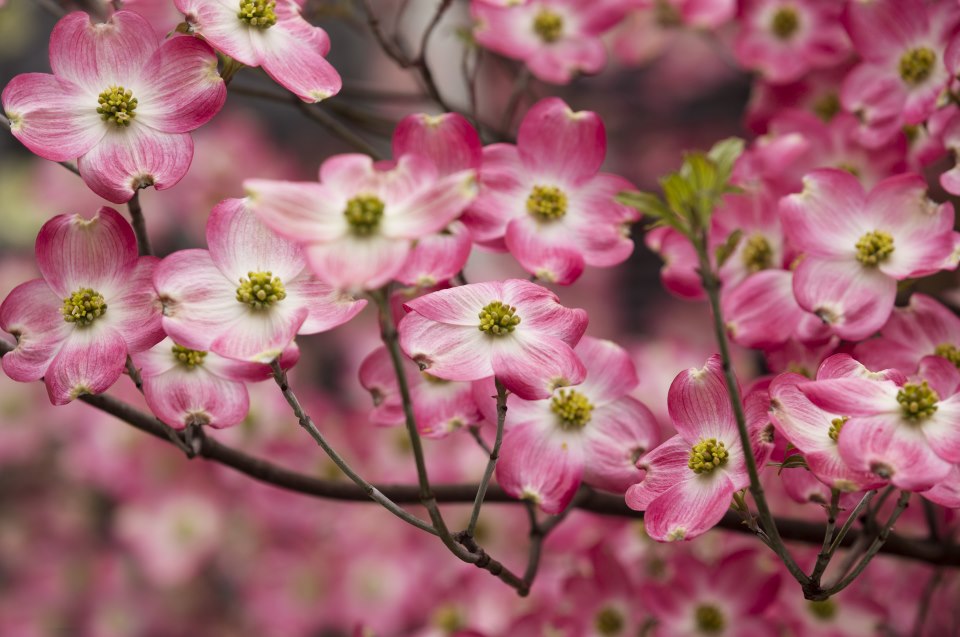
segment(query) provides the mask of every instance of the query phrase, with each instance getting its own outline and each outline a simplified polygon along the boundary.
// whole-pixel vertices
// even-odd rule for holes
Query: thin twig
[[[479,447],[485,451],[488,456],[493,452],[490,447],[483,438],[480,431],[479,427],[475,426],[469,426],[468,431],[477,443]]]
[[[357,485],[361,487],[371,500],[375,501],[404,521],[422,530],[435,535],[437,532],[431,525],[406,511],[383,494],[374,486],[361,477],[333,448],[317,428],[310,417],[305,411],[289,385],[285,371],[281,367],[278,361],[274,360],[271,364],[274,379],[301,425],[326,453],[341,471],[346,475]]]
[[[507,410],[507,391],[499,379],[495,379],[497,394],[497,430],[494,444],[490,452],[487,466],[478,488],[466,533],[472,537],[476,527],[489,483],[493,475],[498,459],[503,437],[504,426]]]
[[[128,207],[130,214],[133,228],[137,241],[139,253],[142,256],[153,254],[146,226],[145,217],[143,213],[139,198],[139,190],[135,190],[133,197],[128,201]]]
[[[828,516],[823,543],[810,577],[814,585],[818,586],[822,576],[830,562],[832,555],[830,548],[832,545],[837,515],[839,509],[840,491],[835,488],[832,491],[831,500],[828,509]]]
[[[867,492],[854,508],[849,515],[840,529],[831,545],[829,550],[832,555],[841,544],[844,538],[850,530],[858,518],[860,513],[865,507],[869,506],[870,502],[877,493],[876,489]]]

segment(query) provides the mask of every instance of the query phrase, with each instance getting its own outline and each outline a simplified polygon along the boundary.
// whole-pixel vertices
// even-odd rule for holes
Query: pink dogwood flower
[[[606,155],[606,135],[603,123],[597,114],[589,111],[575,112],[559,98],[545,98],[532,107],[525,116],[519,131],[517,145],[497,144],[484,147],[480,194],[464,218],[476,241],[491,247],[505,246],[527,271],[545,280],[563,284],[570,284],[579,277],[585,265],[608,267],[621,263],[633,252],[628,226],[639,219],[636,211],[615,201],[616,194],[633,186],[620,176],[599,172]]]
[[[843,61],[850,52],[850,42],[840,22],[844,4],[830,0],[748,0],[743,3],[740,31],[733,48],[737,60],[746,68],[758,70],[771,83],[786,83],[796,81],[812,69],[830,67]]]
[[[934,113],[960,62],[960,42],[956,38],[960,23],[960,9],[955,2],[925,2],[921,0],[878,0],[871,2],[854,2],[849,4],[847,18],[848,30],[856,50],[864,61],[852,71],[844,82],[841,97],[844,108],[850,112],[863,114],[862,142],[871,146],[882,144],[897,134],[902,126],[920,124]]]
[[[613,342],[585,336],[574,349],[586,368],[586,379],[575,387],[557,388],[549,399],[529,401],[515,396],[508,397],[508,413],[501,457],[497,467],[497,482],[513,497],[531,501],[548,513],[559,513],[565,509],[582,482],[601,489],[621,493],[643,476],[636,466],[637,459],[658,443],[659,428],[653,415],[642,403],[628,395],[636,388],[638,381],[634,365],[627,352]],[[492,383],[484,383],[488,396],[483,405],[488,409],[487,420],[495,420],[489,395],[494,393]]]
[[[733,494],[749,485],[749,477],[735,419],[723,376],[719,355],[712,355],[702,369],[692,368],[682,372],[674,379],[668,394],[668,406],[671,420],[679,433],[640,458],[637,466],[646,472],[642,481],[626,490],[626,503],[630,508],[646,512],[644,517],[647,533],[657,541],[692,540],[717,524],[729,508]],[[751,442],[760,467],[772,451],[766,408],[768,400],[765,392],[756,392],[745,401]]]
[[[399,122],[394,132],[392,143],[393,157],[399,157],[409,154],[424,154],[433,161],[441,178],[468,169],[479,171],[482,159],[482,143],[477,132],[465,117],[457,113],[445,113],[437,116],[422,114],[410,115]],[[403,267],[396,275],[396,279],[405,284],[426,287],[448,280],[462,270],[468,259],[473,245],[472,235],[462,221],[456,220],[437,232],[417,240]]]
[[[175,0],[176,7],[184,13],[192,32],[201,36],[220,51],[246,66],[261,67],[271,78],[306,102],[318,102],[337,94],[342,87],[342,78],[326,58],[331,46],[329,37],[323,29],[312,25],[301,16],[301,6],[293,0]]]
[[[798,385],[801,392],[824,411],[849,417],[839,430],[838,447],[842,459],[851,470],[871,473],[903,490],[926,491],[948,476],[953,464],[960,462],[960,395],[957,391],[960,380],[960,371],[948,360],[934,355],[922,359],[917,376],[908,383],[901,377],[872,374],[866,377],[836,377]]]
[[[538,79],[555,84],[568,84],[577,73],[596,74],[606,65],[607,54],[600,36],[617,24],[626,14],[627,8],[623,0],[599,0],[588,2],[581,0],[529,0],[512,6],[495,6],[482,2],[471,2],[471,14],[477,25],[474,30],[474,38],[482,46],[507,57],[522,60]]]
[[[892,311],[898,281],[930,274],[944,268],[954,249],[954,212],[951,203],[937,205],[926,198],[926,182],[918,175],[906,174],[885,179],[867,194],[853,175],[835,168],[812,171],[804,180],[804,191],[780,200],[781,215],[788,240],[805,255],[794,273],[794,292],[801,307],[816,314],[841,337],[850,340],[862,340],[883,326]]]
[[[391,162],[377,162],[365,155],[347,154],[330,157],[320,166],[320,183],[261,180],[246,180],[243,185],[249,194],[250,205],[264,223],[280,235],[304,245],[306,256],[312,269],[321,280],[339,289],[377,289],[388,283],[401,272],[417,240],[440,231],[456,219],[476,196],[476,179],[474,170],[462,170],[442,177],[433,161],[421,154],[406,154]]]
[[[127,355],[148,349],[163,338],[159,302],[150,282],[158,260],[153,257],[139,257],[134,233],[130,226],[115,210],[104,207],[91,220],[75,215],[59,215],[44,224],[36,240],[36,259],[42,278],[29,281],[15,288],[0,306],[0,328],[17,337],[17,347],[2,358],[2,368],[13,379],[24,383],[44,379],[51,402],[56,405],[66,404],[81,395],[101,393],[113,385],[123,372]]]
[[[941,356],[956,365],[960,364],[960,319],[948,308],[929,296],[917,293],[912,295],[907,306],[895,308],[889,319],[880,331],[880,337],[858,343],[855,349],[856,358],[873,370],[896,368],[906,374],[915,373],[922,358],[932,355]]]
[[[228,358],[265,363],[273,361],[289,346],[297,334],[311,334],[329,330],[351,320],[367,303],[348,297],[316,279],[307,269],[305,257],[299,246],[270,232],[255,216],[244,199],[227,199],[215,206],[207,222],[206,237],[209,250],[189,249],[173,253],[161,262],[154,275],[154,284],[163,302],[163,327],[176,343],[192,350],[210,351]]]
[[[227,90],[217,71],[217,59],[212,49],[202,41],[186,37],[173,37],[162,42],[149,23],[138,14],[121,10],[103,24],[93,24],[85,12],[70,13],[56,24],[50,39],[50,62],[54,74],[29,73],[16,76],[4,89],[1,100],[13,134],[32,152],[51,161],[76,160],[83,181],[99,196],[119,204],[128,201],[138,189],[153,185],[158,191],[175,185],[188,170],[194,153],[190,132],[210,120],[222,108]]]
[[[432,375],[448,380],[461,381],[480,380],[494,376],[510,391],[525,399],[548,398],[556,388],[581,383],[587,371],[572,349],[584,334],[588,320],[585,310],[563,307],[554,293],[528,281],[514,279],[501,282],[477,283],[439,291],[411,300],[403,306],[410,312],[399,322],[400,345],[406,354]]]
[[[423,436],[431,438],[442,438],[460,428],[479,423],[482,419],[474,398],[472,385],[468,383],[448,381],[419,370],[412,362],[407,361],[405,372],[409,386],[418,429]],[[379,347],[368,355],[361,364],[359,372],[361,385],[371,393],[375,407],[371,414],[371,421],[380,426],[394,426],[402,424],[405,418],[398,382],[388,350],[384,347]]]
[[[150,349],[131,355],[133,363],[140,371],[143,383],[143,393],[148,406],[158,418],[175,429],[182,429],[191,424],[222,428],[233,426],[241,422],[248,413],[249,397],[245,383],[262,381],[271,377],[271,369],[268,365],[224,358],[212,352],[193,350],[179,345],[168,337]],[[281,356],[280,365],[285,368],[292,366],[299,357],[299,350],[292,345]]]

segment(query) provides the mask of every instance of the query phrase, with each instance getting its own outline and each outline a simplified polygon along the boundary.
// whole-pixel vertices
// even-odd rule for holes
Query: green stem
[[[841,544],[843,540],[858,518],[861,511],[868,506],[870,502],[877,493],[876,489],[866,493],[847,518],[834,539],[829,549],[831,556]]]
[[[365,480],[335,451],[315,425],[300,403],[297,397],[289,385],[285,372],[280,366],[278,361],[274,360],[271,364],[274,379],[281,391],[284,397],[298,419],[299,423],[328,455],[340,470],[365,491],[370,498],[404,521],[430,534],[437,535],[437,531],[431,525],[406,511],[383,494],[374,486]]]
[[[782,540],[765,497],[746,422],[739,386],[733,370],[727,335],[721,310],[719,294],[719,281],[711,265],[708,254],[706,232],[704,231],[692,236],[692,242],[698,256],[700,278],[708,297],[711,308],[715,335],[720,351],[724,375],[736,422],[750,481],[750,490],[756,505],[762,528],[768,537],[770,546],[781,559],[797,581],[805,585],[810,580],[793,559]]]
[[[506,398],[508,393],[502,383],[496,378],[495,383],[497,391],[497,430],[494,444],[490,452],[489,459],[485,472],[478,488],[466,533],[472,536],[475,530],[488,486],[494,472],[498,459],[503,437],[504,424],[507,410]]]

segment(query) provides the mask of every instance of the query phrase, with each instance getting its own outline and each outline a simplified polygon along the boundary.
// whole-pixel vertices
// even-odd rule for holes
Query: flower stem
[[[147,231],[145,219],[139,199],[139,190],[135,190],[134,194],[128,203],[128,208],[130,213],[133,229],[136,236],[140,256],[153,255]]]
[[[833,489],[831,499],[828,510],[828,516],[827,523],[824,534],[824,540],[813,570],[810,577],[814,585],[819,585],[819,581],[830,562],[832,555],[831,547],[833,544],[833,536],[839,509],[840,491],[837,489]]]
[[[692,242],[698,257],[700,278],[710,303],[715,335],[720,351],[724,375],[736,422],[750,480],[750,490],[756,505],[762,528],[769,538],[769,544],[797,581],[804,585],[808,583],[809,579],[796,563],[782,541],[765,497],[748,431],[739,388],[732,366],[729,344],[721,310],[719,294],[719,281],[711,265],[708,253],[706,231],[692,235]]]
[[[506,389],[498,379],[495,381],[497,392],[497,430],[494,444],[489,455],[489,460],[483,477],[478,488],[466,533],[472,536],[476,527],[489,482],[493,475],[498,459],[503,437],[504,424],[507,410],[506,398],[507,394]]]
[[[374,486],[362,478],[332,447],[303,408],[298,399],[289,385],[285,371],[281,368],[278,361],[274,360],[271,364],[274,379],[297,418],[300,424],[327,454],[341,471],[365,491],[370,498],[380,504],[399,518],[416,527],[431,534],[436,535],[437,531],[428,523],[406,511],[383,494]]]

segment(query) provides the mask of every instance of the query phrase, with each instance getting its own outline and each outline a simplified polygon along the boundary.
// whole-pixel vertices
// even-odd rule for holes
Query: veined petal
[[[180,364],[164,373],[143,378],[143,392],[148,406],[158,418],[175,429],[182,429],[193,423],[219,428],[232,426],[242,421],[249,409],[249,395],[243,382],[230,381],[211,374],[201,366],[191,369]]]
[[[587,377],[578,389],[584,393],[594,402],[600,404],[619,399],[634,390],[639,382],[635,366],[632,359],[625,349],[611,341],[592,337],[583,337],[576,346],[574,350],[583,362],[587,370]]]
[[[130,225],[117,211],[103,206],[90,220],[78,215],[58,215],[43,225],[37,237],[35,251],[38,268],[54,293],[62,299],[81,288],[92,288],[107,298],[123,286],[137,262],[137,249],[136,238]]]
[[[464,214],[463,219],[474,236],[476,241],[486,243],[503,237],[510,220],[524,213],[524,205],[530,193],[530,189],[524,164],[515,146],[501,143],[486,146],[483,150],[483,159],[479,173],[480,185],[479,195]]]
[[[505,239],[508,250],[526,270],[540,279],[562,285],[569,285],[576,281],[582,273],[585,266],[583,256],[570,246],[569,237],[563,237],[563,228],[550,228],[550,222],[540,223],[528,215],[514,219],[508,224]]]
[[[336,241],[349,230],[344,213],[347,200],[328,186],[313,182],[298,182],[254,179],[244,181],[243,186],[248,195],[247,204],[268,227],[282,236],[302,243]]]
[[[946,400],[939,402],[937,412],[923,425],[923,432],[934,451],[939,457],[952,464],[960,464],[960,395],[954,395]]]
[[[503,286],[500,282],[482,282],[441,290],[408,301],[403,305],[407,310],[417,313],[430,320],[454,325],[469,326],[479,330],[479,314],[491,301],[500,301],[510,304],[504,297]]]
[[[587,484],[621,494],[644,477],[636,465],[638,459],[657,444],[659,427],[651,411],[639,401],[628,396],[595,408],[586,430],[584,480]]]
[[[571,347],[560,339],[544,334],[527,334],[519,329],[505,337],[494,337],[481,333],[484,338],[492,339],[490,346],[492,350],[491,362],[494,374],[506,388],[524,399],[531,400],[550,397],[555,388],[579,384],[586,375],[586,369]]]
[[[184,36],[175,36],[165,41],[149,60],[142,72],[141,84],[144,88],[138,98],[136,118],[158,130],[169,133],[185,133],[196,129],[208,121],[219,112],[225,102],[227,89],[217,70],[217,59],[214,51],[208,44],[197,38]]]
[[[89,15],[83,12],[74,12],[61,19],[54,28],[50,38],[50,62],[54,74],[85,88],[95,96],[112,85],[121,85],[135,81],[150,57],[160,44],[159,38],[147,20],[135,13],[128,11],[119,11],[104,23],[93,24]]]
[[[414,246],[403,267],[396,275],[396,279],[405,284],[425,287],[432,286],[450,279],[463,269],[469,257],[473,244],[470,232],[462,222],[455,221],[443,231],[419,239]]]
[[[286,285],[287,297],[282,303],[303,306],[308,310],[308,314],[298,333],[303,334],[312,334],[328,331],[349,321],[359,313],[367,304],[366,299],[357,299],[320,281],[306,271]]]
[[[94,147],[107,132],[107,127],[96,112],[97,98],[86,95],[83,90],[49,74],[29,73],[15,76],[4,89],[1,97],[3,108],[11,124],[11,133],[31,151],[47,160],[64,161],[76,159]]]
[[[367,237],[359,237],[347,235],[335,242],[324,244],[312,244],[306,247],[306,255],[311,268],[320,279],[338,289],[347,290],[370,290],[379,288],[391,281],[402,268],[411,250],[411,241],[407,239],[391,239],[378,235]]]
[[[382,222],[382,231],[386,236],[412,239],[416,239],[441,230],[458,217],[477,195],[477,182],[474,170],[469,169],[445,176],[427,188],[422,189],[399,205],[387,209]]]
[[[250,272],[271,272],[285,284],[295,278],[304,270],[306,262],[301,249],[295,242],[278,236],[267,228],[247,205],[247,199],[224,199],[213,208],[207,222],[206,235],[210,256],[227,280],[239,282],[241,278],[248,277]]]
[[[173,339],[166,337],[154,346],[147,350],[130,354],[131,359],[143,378],[161,375],[179,364],[172,349],[177,345]]]
[[[525,332],[542,332],[559,339],[573,347],[579,342],[588,326],[588,317],[585,310],[578,308],[568,308],[560,304],[559,299],[553,292],[544,287],[523,279],[509,279],[502,282],[502,296],[503,302],[518,308],[517,313],[521,318],[521,324],[517,327]]]
[[[342,87],[342,80],[338,72],[324,57],[331,43],[324,30],[308,23],[300,17],[291,19],[283,20],[264,32],[251,33],[251,39],[254,47],[260,50],[262,68],[270,77],[306,102],[318,102],[338,94]]]
[[[603,43],[599,38],[586,36],[567,38],[549,47],[538,49],[526,61],[532,74],[545,82],[562,85],[569,83],[577,73],[592,74],[600,72],[606,64],[607,56]]]
[[[261,363],[269,363],[280,356],[297,335],[309,312],[306,307],[286,306],[282,302],[265,310],[247,311],[230,325],[224,325],[221,332],[211,343],[210,350],[224,357]]]
[[[13,289],[0,306],[0,328],[17,337],[17,347],[2,357],[2,366],[5,373],[15,381],[28,382],[40,380],[74,327],[65,321],[62,314],[63,300],[54,293],[42,278],[25,282]]]
[[[692,446],[680,436],[675,435],[640,458],[636,464],[638,468],[645,471],[642,481],[629,488],[626,493],[626,503],[631,509],[645,511],[653,501],[679,482],[693,475],[688,466]]]
[[[163,316],[162,321],[164,329],[177,343],[192,349],[209,351],[213,341],[222,331],[245,313],[250,308],[236,300],[237,283],[228,281],[214,263],[208,251],[192,249],[176,252],[163,259],[154,272],[153,283],[163,304]]]
[[[807,378],[798,374],[788,373],[777,377],[769,387],[774,426],[787,440],[805,454],[835,449],[837,443],[828,436],[834,415],[814,405],[800,390],[798,386],[809,382]]]
[[[629,224],[639,220],[639,212],[616,202],[615,198],[620,192],[636,189],[629,181],[616,175],[600,173],[571,192],[571,214],[576,210],[577,216],[571,220],[571,225],[577,229],[572,238],[587,264],[596,267],[612,267],[625,261],[633,252],[634,244],[630,237]]]
[[[417,424],[422,436],[433,438],[443,438],[459,427],[475,424],[483,421],[473,396],[471,383],[438,382],[434,380],[426,380],[421,377],[415,381],[411,390]]]
[[[432,375],[448,380],[467,381],[480,380],[494,375],[490,337],[475,326],[462,326],[436,322],[412,311],[402,319],[398,326],[400,345],[406,354]]]
[[[784,343],[796,334],[802,321],[811,315],[797,304],[793,291],[793,272],[771,269],[752,274],[731,289],[724,288],[721,299],[723,315],[726,320],[726,327],[732,339],[741,346],[753,348],[773,348]]]
[[[221,0],[174,0],[177,9],[184,13],[195,32],[202,36],[217,49],[248,66],[259,66],[262,61],[262,55],[253,45],[251,39],[251,29],[237,17],[238,7],[231,6]]]
[[[702,439],[714,438],[727,442],[738,439],[738,434],[730,400],[721,368],[720,356],[715,354],[709,358],[703,368],[691,368],[678,374],[671,385],[668,394],[668,408],[671,419],[678,432],[689,444],[696,444]]]
[[[130,200],[137,189],[153,185],[159,191],[173,186],[187,173],[193,157],[193,141],[188,133],[163,133],[135,121],[130,126],[122,128],[114,127],[87,153],[78,159],[78,168],[86,184],[97,194],[114,203],[124,203]]]
[[[79,328],[72,330],[48,368],[44,378],[51,402],[55,405],[67,404],[82,394],[95,394],[102,393],[115,383],[125,368],[127,352],[125,341],[119,333],[108,327],[100,327],[95,324],[86,328]]]
[[[106,297],[108,309],[104,317],[110,326],[117,330],[127,343],[128,353],[134,353],[148,349],[163,339],[165,335],[162,323],[162,304],[153,286],[153,276],[160,259],[150,256],[144,256],[139,259],[116,296]]]
[[[528,169],[541,178],[553,178],[565,183],[574,184],[593,176],[598,172],[606,154],[606,137],[603,122],[597,114],[590,111],[575,112],[560,98],[552,97],[541,100],[528,111],[519,129],[517,145],[520,155]]]
[[[715,526],[730,507],[734,488],[727,475],[721,472],[716,472],[701,476],[691,473],[691,478],[680,482],[652,501],[646,510],[644,521],[647,534],[652,538],[659,541],[692,540]]]
[[[867,416],[882,413],[899,412],[899,405],[896,400],[897,386],[889,381],[870,380],[865,378],[836,378],[798,384],[799,390],[816,405],[830,413],[851,416]]]
[[[942,506],[952,509],[960,509],[960,466],[954,465],[947,477],[931,489],[923,493],[923,497]]]
[[[803,178],[803,192],[786,197],[780,201],[780,212],[785,234],[796,248],[811,255],[831,256],[854,253],[856,243],[865,232],[874,229],[863,227],[863,212],[866,195],[858,179],[846,171],[835,169],[818,169]]]
[[[545,513],[558,514],[566,508],[580,484],[583,471],[583,451],[579,445],[568,442],[565,437],[547,435],[536,425],[516,426],[505,434],[500,459],[497,465],[497,480],[507,493],[514,497],[535,502]]]
[[[466,169],[480,169],[482,154],[482,144],[477,132],[465,117],[457,113],[444,113],[437,116],[422,114],[409,115],[399,122],[395,129],[392,142],[393,156],[398,157],[412,152],[427,156],[433,161],[441,175],[447,175]]]

